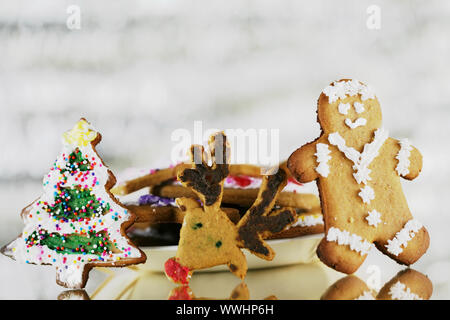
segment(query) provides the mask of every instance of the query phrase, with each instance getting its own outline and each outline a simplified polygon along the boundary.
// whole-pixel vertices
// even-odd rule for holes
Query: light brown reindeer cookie
[[[191,188],[196,194],[203,205],[193,198],[178,198],[177,203],[181,210],[186,212],[180,234],[180,239],[176,256],[165,263],[165,273],[174,283],[188,284],[193,271],[224,264],[228,265],[230,271],[243,280],[247,270],[247,263],[240,247],[245,247],[258,256],[268,260],[273,259],[274,251],[262,240],[262,235],[281,231],[290,224],[295,222],[296,215],[292,209],[284,209],[269,216],[276,196],[286,183],[286,174],[282,169],[275,175],[264,178],[259,195],[255,203],[236,226],[220,208],[223,192],[223,181],[228,175],[228,147],[226,137],[223,133],[217,133],[210,138],[210,147],[212,158],[212,166],[208,166],[205,159],[203,147],[194,145],[191,148],[192,168],[179,171],[178,179],[187,187]]]
[[[399,141],[389,137],[388,133],[381,125],[381,110],[377,99],[369,87],[356,80],[344,80],[334,82],[324,89],[318,100],[318,120],[322,130],[321,136],[314,141],[306,144],[294,152],[288,160],[288,167],[293,176],[301,183],[316,181],[318,186],[325,225],[325,237],[318,247],[317,254],[324,263],[338,271],[351,274],[358,269],[374,244],[382,252],[403,265],[413,264],[425,253],[429,245],[429,236],[427,231],[419,221],[413,218],[408,207],[400,182],[400,178],[411,180],[418,176],[422,167],[422,157],[418,150],[411,145],[407,139]]]

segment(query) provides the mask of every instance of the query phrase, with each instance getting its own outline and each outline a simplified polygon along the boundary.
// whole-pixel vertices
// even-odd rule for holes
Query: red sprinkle
[[[191,272],[188,268],[181,265],[175,258],[171,258],[166,261],[164,266],[165,268],[165,272],[166,274],[173,282],[186,285],[188,284],[191,276]]]
[[[229,178],[235,181],[236,184],[241,187],[245,187],[249,186],[252,182],[251,178],[247,176],[243,175],[237,176],[231,176],[230,174]]]

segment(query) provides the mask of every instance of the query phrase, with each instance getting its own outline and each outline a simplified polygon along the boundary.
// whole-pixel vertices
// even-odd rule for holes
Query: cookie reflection
[[[169,295],[168,300],[250,300],[250,295],[248,287],[244,282],[242,282],[234,288],[228,298],[222,298],[216,299],[218,298],[202,297],[196,297],[192,290],[189,286],[180,286],[171,290]],[[277,300],[277,297],[273,295],[265,298],[265,300]]]
[[[90,298],[86,291],[84,290],[66,290],[68,291],[64,291],[58,295],[57,300],[90,300]]]
[[[342,278],[329,287],[327,291],[322,295],[321,300],[427,300],[431,297],[433,289],[432,283],[427,276],[410,268],[401,271],[381,288],[378,293],[369,287],[364,281],[353,275]]]
[[[169,294],[168,300],[215,300],[218,298],[200,297],[196,297],[189,286],[180,286],[173,289]],[[220,299],[217,300],[249,300],[250,298],[249,292],[248,288],[246,284],[242,282],[234,288],[229,297]]]

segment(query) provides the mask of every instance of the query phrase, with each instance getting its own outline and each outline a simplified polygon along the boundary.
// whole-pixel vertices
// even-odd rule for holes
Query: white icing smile
[[[345,119],[345,124],[352,129],[354,129],[360,126],[365,126],[367,122],[368,121],[364,118],[359,118],[357,119],[353,122],[348,118]]]
[[[367,121],[365,118],[359,118],[354,121],[354,123],[351,119],[347,118],[345,120],[345,124],[352,129],[354,129],[360,126],[362,126],[366,125]],[[340,103],[338,106],[338,112],[343,115],[347,115],[348,111],[351,107],[352,106],[348,103]],[[356,113],[360,114],[365,111],[364,104],[358,102],[354,102],[356,103],[353,103],[353,108],[355,109]]]

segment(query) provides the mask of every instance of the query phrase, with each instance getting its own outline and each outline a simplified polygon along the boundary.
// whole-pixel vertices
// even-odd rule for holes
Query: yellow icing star
[[[91,130],[87,121],[82,119],[69,131],[63,134],[63,140],[66,144],[82,146],[87,146],[91,142],[97,137],[97,132]]]

